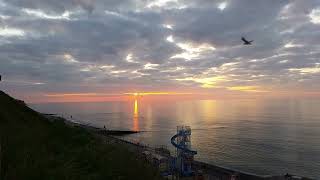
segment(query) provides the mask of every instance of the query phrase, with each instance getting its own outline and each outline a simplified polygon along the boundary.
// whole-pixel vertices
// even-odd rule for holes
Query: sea
[[[170,143],[170,139],[176,132],[177,126],[185,125],[191,127],[192,133],[191,138],[192,148],[198,152],[194,159],[211,164],[259,175],[277,175],[289,173],[312,178],[320,179],[320,99],[276,99],[198,100],[191,100],[149,101],[145,98],[134,98],[127,101],[62,103],[51,103],[29,104],[30,107],[40,112],[56,114],[75,122],[97,127],[115,130],[128,130],[141,131],[138,133],[121,137],[127,140],[144,144],[154,147],[165,146],[174,154],[174,148]]]

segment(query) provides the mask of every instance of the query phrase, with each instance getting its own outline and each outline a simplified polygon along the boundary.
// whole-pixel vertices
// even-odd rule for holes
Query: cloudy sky
[[[107,96],[130,92],[158,92],[203,93],[219,95],[243,94],[255,96],[259,94],[280,95],[284,94],[319,96],[320,82],[320,0],[314,0],[118,0],[0,0],[0,73],[2,77],[0,88],[18,97],[33,101],[45,101],[57,97],[70,95]],[[241,40],[242,36],[254,41],[252,46],[243,46]]]

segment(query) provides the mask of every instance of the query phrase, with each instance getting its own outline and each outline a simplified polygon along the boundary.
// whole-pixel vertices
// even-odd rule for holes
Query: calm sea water
[[[273,175],[289,173],[320,179],[320,100],[212,100],[156,102],[149,102],[143,99],[138,99],[125,102],[81,103],[64,103],[30,104],[32,108],[44,113],[57,113],[69,119],[72,114],[72,120],[98,127],[105,126],[109,129],[138,130],[144,132],[123,137],[130,140],[141,142],[152,146],[165,145],[173,151],[170,139],[175,133],[177,125],[189,125],[192,129],[192,147],[199,153],[194,157],[198,160],[213,164],[262,175]]]

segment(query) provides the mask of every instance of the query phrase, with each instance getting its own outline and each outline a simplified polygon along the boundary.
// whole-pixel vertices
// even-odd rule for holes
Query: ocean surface
[[[47,113],[55,113],[73,121],[98,127],[105,127],[109,129],[138,130],[144,132],[124,137],[125,139],[154,146],[165,145],[173,152],[173,147],[170,143],[170,138],[175,134],[177,125],[189,125],[192,130],[192,148],[199,152],[194,159],[213,164],[261,175],[275,175],[288,173],[320,179],[320,100],[220,100],[153,101],[148,101],[142,98],[119,102],[75,103],[62,103],[30,104],[31,107],[40,112]]]

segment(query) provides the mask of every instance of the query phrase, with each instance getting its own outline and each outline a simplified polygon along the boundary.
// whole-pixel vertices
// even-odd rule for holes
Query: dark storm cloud
[[[138,8],[145,5],[145,4],[151,0],[110,0],[106,1],[102,0],[4,0],[4,2],[9,4],[20,8],[41,9],[47,12],[52,13],[61,13],[65,11],[73,10],[79,8],[81,8],[91,13],[92,11],[107,10],[131,10],[135,8]]]
[[[13,89],[24,86],[31,88],[37,84],[37,90],[44,92],[82,91],[87,90],[95,91],[107,87],[121,90],[130,87],[135,87],[151,89],[152,86],[165,89],[189,86],[189,88],[198,87],[207,83],[214,84],[219,88],[235,86],[276,86],[281,87],[284,83],[293,87],[300,88],[309,83],[314,84],[319,81],[320,24],[315,21],[311,21],[310,13],[316,9],[320,9],[319,1],[259,0],[255,1],[245,0],[203,0],[199,1],[183,0],[170,1],[132,0],[116,1],[84,0],[4,0],[0,2],[0,69],[7,79],[9,84],[5,88]],[[254,46],[241,46],[241,35],[254,40]],[[212,77],[221,77],[217,81]]]
[[[201,42],[208,41],[216,45],[223,46],[238,45],[239,35],[249,35],[256,38],[259,40],[268,40],[268,38],[264,36],[258,36],[264,33],[268,35],[269,32],[265,33],[266,31],[270,31],[272,23],[277,16],[282,7],[286,4],[287,1],[279,1],[275,0],[271,1],[253,1],[243,0],[239,1],[233,0],[235,1],[229,1],[228,7],[222,11],[217,8],[213,8],[209,6],[205,8],[189,8],[183,11],[179,10],[172,10],[171,12],[177,23],[177,27],[176,34],[179,36]]]

